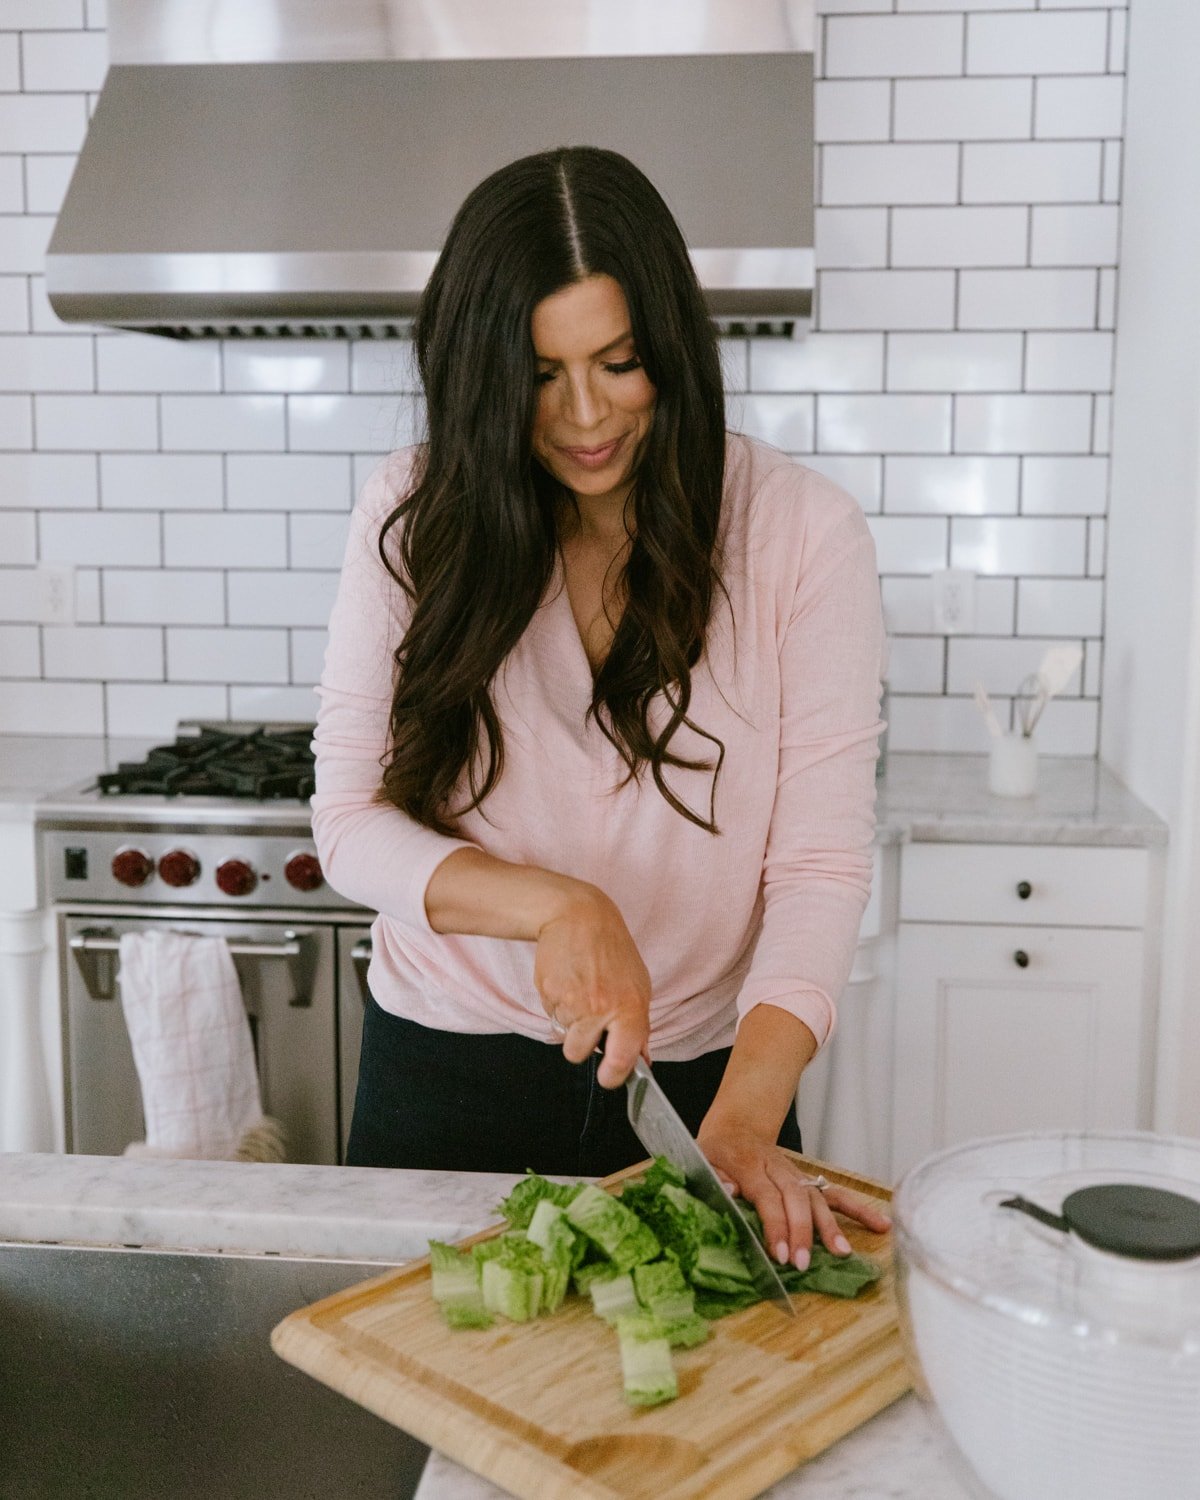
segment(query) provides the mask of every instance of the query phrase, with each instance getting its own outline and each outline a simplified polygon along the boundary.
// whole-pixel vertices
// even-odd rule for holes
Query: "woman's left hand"
[[[811,1184],[813,1180],[783,1149],[745,1129],[706,1121],[699,1132],[698,1143],[728,1190],[753,1204],[761,1218],[768,1252],[781,1264],[789,1262],[802,1270],[807,1268],[815,1236],[835,1255],[848,1255],[852,1250],[834,1215],[834,1210],[876,1232],[886,1232],[892,1221],[873,1201],[849,1189],[832,1184],[822,1191]]]

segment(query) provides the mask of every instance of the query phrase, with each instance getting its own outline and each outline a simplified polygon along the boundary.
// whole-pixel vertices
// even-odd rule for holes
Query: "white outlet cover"
[[[968,570],[951,568],[934,571],[931,577],[934,630],[941,634],[959,634],[972,632],[975,627],[975,591],[976,575]]]

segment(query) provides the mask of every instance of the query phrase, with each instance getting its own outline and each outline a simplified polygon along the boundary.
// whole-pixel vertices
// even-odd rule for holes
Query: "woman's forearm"
[[[720,1088],[705,1120],[705,1125],[738,1128],[774,1141],[789,1111],[794,1107],[799,1076],[817,1051],[817,1042],[810,1029],[793,1015],[767,1002],[753,1007],[742,1019]]]
[[[585,909],[608,900],[595,886],[539,867],[505,861],[477,849],[457,849],[438,865],[425,890],[425,909],[434,931],[536,941],[544,925],[577,909]]]

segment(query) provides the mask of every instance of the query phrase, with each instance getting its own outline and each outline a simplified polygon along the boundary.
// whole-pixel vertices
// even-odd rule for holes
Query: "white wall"
[[[1084,670],[1042,721],[1046,752],[1094,754],[1098,738],[1105,586],[1104,563],[1119,207],[1126,5],[1109,0],[818,0],[818,328],[805,342],[734,341],[726,352],[735,421],[834,476],[862,501],[877,540],[892,631],[891,747],[983,751],[987,740],[970,696],[978,678],[1003,705],[1052,640],[1084,644]],[[43,252],[106,65],[101,0],[0,0],[0,732],[169,733],[180,716],[309,717],[347,514],[357,482],[376,456],[412,433],[416,415],[404,346],[173,342],[62,326],[47,306],[41,274]],[[934,631],[927,573],[951,563],[980,572],[978,629],[950,640]],[[40,561],[78,567],[79,620],[73,627],[34,624],[33,573]]]
[[[1158,1126],[1200,1134],[1200,850],[1197,843],[1200,766],[1200,612],[1197,606],[1200,481],[1200,255],[1200,98],[1194,61],[1200,56],[1200,8],[1183,0],[1137,0],[1131,12],[1119,334],[1117,340],[1101,749],[1105,760],[1170,823],[1157,1100]]]

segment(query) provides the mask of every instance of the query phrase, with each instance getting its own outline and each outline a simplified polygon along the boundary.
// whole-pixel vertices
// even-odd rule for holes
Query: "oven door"
[[[371,955],[371,927],[366,925],[348,925],[338,928],[338,1003],[340,1107],[342,1160],[345,1160],[357,1084],[363,1025],[363,1015],[367,991],[367,970]]]
[[[75,1153],[117,1155],[144,1136],[140,1089],[121,1004],[117,944],[122,933],[162,928],[223,938],[230,944],[252,1030],[264,1112],[283,1123],[289,1162],[335,1164],[338,1160],[337,1057],[333,927],[300,922],[284,914],[258,913],[251,919],[228,920],[228,913],[91,909],[59,912],[59,935],[64,994],[64,1050],[67,1102],[67,1149]]]

